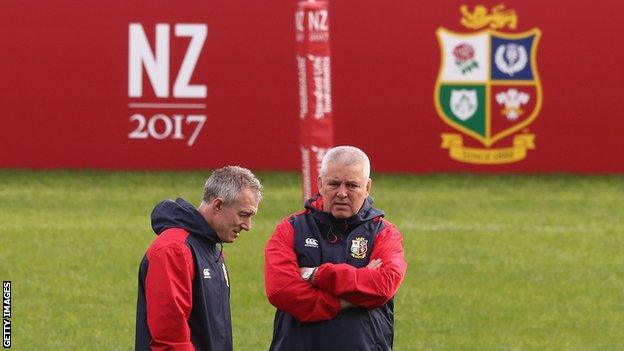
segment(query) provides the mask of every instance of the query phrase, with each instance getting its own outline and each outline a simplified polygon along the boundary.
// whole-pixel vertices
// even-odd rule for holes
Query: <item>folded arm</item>
[[[326,263],[319,266],[314,277],[314,284],[332,295],[345,300],[355,305],[369,309],[378,308],[384,304],[395,295],[403,280],[407,268],[407,264],[404,259],[404,254],[402,244],[402,236],[393,225],[389,225],[377,235],[371,257],[371,262],[376,259],[380,259],[382,264],[376,270],[369,267],[357,268],[347,264],[336,264]]]
[[[294,231],[291,224],[286,220],[279,224],[265,248],[265,288],[268,299],[274,306],[290,314],[302,322],[315,322],[333,319],[341,311],[341,303],[339,298],[306,282],[301,278],[296,253],[294,249]]]

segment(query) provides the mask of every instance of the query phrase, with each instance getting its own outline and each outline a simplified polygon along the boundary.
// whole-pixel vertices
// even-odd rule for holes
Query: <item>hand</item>
[[[374,259],[370,261],[366,267],[367,268],[375,270],[375,269],[379,269],[382,265],[382,260],[380,259]]]
[[[340,302],[341,310],[349,308],[357,307],[355,305],[343,299],[340,299]]]

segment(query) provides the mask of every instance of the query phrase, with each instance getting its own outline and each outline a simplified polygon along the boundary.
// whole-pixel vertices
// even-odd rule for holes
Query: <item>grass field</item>
[[[403,233],[409,272],[395,300],[395,350],[624,350],[624,176],[576,176],[374,175],[372,193],[378,207],[383,209]],[[0,171],[0,278],[13,281],[13,349],[19,350],[133,350],[138,263],[154,236],[149,227],[149,214],[156,201],[180,196],[197,205],[207,172],[158,173],[78,171]],[[253,230],[224,248],[231,278],[235,350],[266,350],[270,342],[274,309],[263,296],[263,247],[278,220],[301,207],[299,175],[292,173],[259,173],[266,190]]]

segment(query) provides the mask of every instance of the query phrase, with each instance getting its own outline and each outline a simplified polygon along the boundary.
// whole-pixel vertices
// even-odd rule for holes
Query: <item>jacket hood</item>
[[[323,208],[323,199],[320,194],[313,198],[307,200],[305,204],[305,208],[312,213],[313,217],[323,223],[330,225],[344,225],[349,227],[353,227],[378,217],[384,217],[385,215],[384,211],[377,209],[373,207],[373,200],[370,196],[366,198],[362,207],[356,214],[348,218],[342,219],[337,219],[329,212],[325,212]]]
[[[177,198],[175,201],[171,200],[166,200],[161,202],[155,206],[151,214],[151,222],[152,228],[157,235],[161,234],[165,230],[171,228],[181,228],[195,235],[205,238],[211,242],[216,243],[220,242],[216,233],[209,225],[204,218],[193,205],[181,198]]]

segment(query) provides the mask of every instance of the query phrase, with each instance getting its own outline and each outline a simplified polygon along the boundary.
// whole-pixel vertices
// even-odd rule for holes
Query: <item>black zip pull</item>
[[[328,241],[332,244],[334,244],[338,241],[338,237],[333,233],[333,226],[330,226],[330,228],[328,232],[327,237]]]

